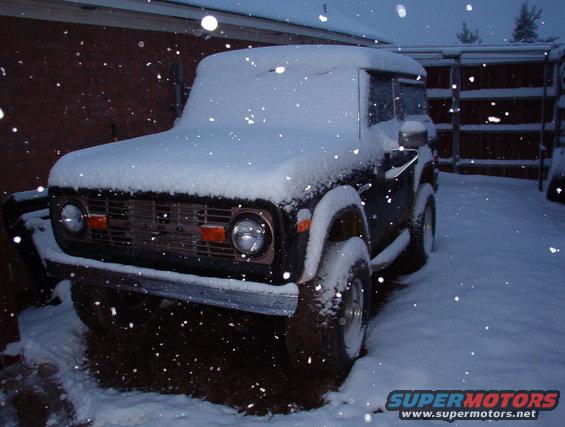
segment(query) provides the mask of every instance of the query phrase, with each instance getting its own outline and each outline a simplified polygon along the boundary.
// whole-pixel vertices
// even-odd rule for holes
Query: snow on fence
[[[529,44],[525,45],[447,47],[393,48],[420,61],[428,72],[427,82],[430,113],[436,125],[439,140],[438,149],[442,169],[450,171],[531,178],[538,176],[550,163],[543,158],[551,156],[552,148],[559,146],[563,108],[559,100],[562,92],[563,80],[559,73],[563,63],[563,49],[551,44]]]

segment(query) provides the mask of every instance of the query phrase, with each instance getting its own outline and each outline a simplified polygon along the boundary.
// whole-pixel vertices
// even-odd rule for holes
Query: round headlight
[[[75,235],[80,233],[84,230],[85,226],[85,218],[82,210],[76,205],[72,203],[68,203],[62,208],[61,213],[60,219],[63,227],[68,233]]]
[[[235,222],[230,231],[230,235],[231,241],[235,248],[241,253],[251,256],[256,256],[262,253],[266,247],[268,238],[266,226],[261,221],[246,217]]]

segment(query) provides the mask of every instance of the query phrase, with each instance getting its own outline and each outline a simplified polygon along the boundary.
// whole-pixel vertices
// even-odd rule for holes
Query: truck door
[[[364,82],[365,92],[361,91],[364,101],[362,105],[366,105],[362,113],[363,121],[362,138],[370,144],[377,144],[389,152],[395,147],[391,138],[397,138],[399,130],[399,123],[395,118],[394,78],[392,74],[379,73],[367,71],[360,80]],[[364,204],[366,216],[368,222],[373,249],[377,250],[382,248],[382,244],[387,240],[387,236],[391,229],[394,215],[392,211],[395,205],[389,203],[387,198],[395,188],[392,181],[388,184],[384,176],[390,166],[390,158],[386,154],[384,159],[371,170],[367,171],[358,184],[358,191]],[[389,146],[385,146],[388,140]]]
[[[387,223],[391,232],[406,220],[406,215],[409,213],[413,198],[413,183],[415,166],[419,155],[418,150],[410,149],[395,149],[385,155],[384,164],[384,182],[386,207],[385,212]]]

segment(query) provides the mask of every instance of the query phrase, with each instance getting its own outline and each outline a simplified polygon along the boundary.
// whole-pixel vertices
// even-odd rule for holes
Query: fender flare
[[[414,192],[416,193],[419,187],[421,178],[424,172],[428,168],[433,168],[433,163],[434,159],[433,154],[431,150],[428,146],[424,146],[419,149],[419,158],[414,171],[414,179],[413,184]]]
[[[303,283],[312,280],[315,276],[332,226],[335,220],[345,213],[354,210],[358,212],[363,224],[365,239],[368,249],[370,249],[368,224],[360,197],[356,190],[350,186],[339,186],[327,192],[317,204],[313,214],[303,271],[298,283]]]

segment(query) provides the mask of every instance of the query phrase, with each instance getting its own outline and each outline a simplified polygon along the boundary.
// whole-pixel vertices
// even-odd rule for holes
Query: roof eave
[[[312,27],[264,18],[187,5],[178,3],[155,0],[149,3],[144,0],[62,0],[62,2],[78,5],[119,10],[154,15],[167,16],[189,20],[200,21],[205,15],[213,13],[220,23],[220,25],[271,31],[277,33],[283,33],[320,40],[325,40],[334,42],[365,46],[374,46],[379,43],[387,44],[391,41],[387,39],[376,40],[372,38]],[[213,37],[222,37],[221,28],[209,35]]]

